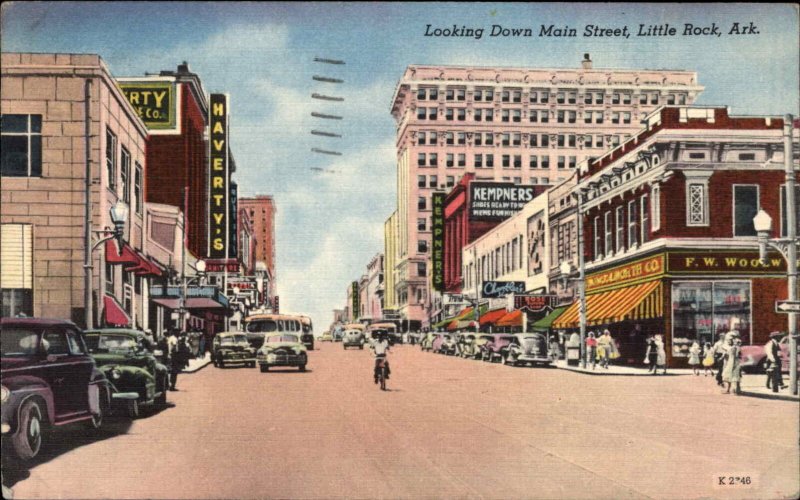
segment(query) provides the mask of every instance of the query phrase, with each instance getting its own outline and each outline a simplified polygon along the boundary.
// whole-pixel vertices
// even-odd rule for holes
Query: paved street
[[[385,394],[372,384],[369,352],[342,349],[341,344],[325,343],[311,354],[308,373],[280,369],[263,375],[257,369],[209,367],[178,379],[179,392],[169,394],[176,406],[127,424],[117,421],[104,439],[79,439],[79,447],[56,443],[29,472],[5,471],[17,498],[640,498],[705,497],[788,498],[798,494],[797,409],[796,403],[721,395],[710,378],[687,376],[647,377],[596,377],[555,369],[513,368],[419,352],[417,347],[399,346],[390,357],[394,371]],[[718,476],[750,477],[750,485],[720,486]],[[62,439],[73,436],[60,429],[56,436]]]

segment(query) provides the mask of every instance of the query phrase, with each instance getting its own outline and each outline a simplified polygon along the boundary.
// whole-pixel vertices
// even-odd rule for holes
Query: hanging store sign
[[[239,273],[239,262],[235,259],[205,259],[207,273]]]
[[[758,251],[730,251],[696,252],[668,252],[668,273],[691,274],[784,274],[787,269],[785,261],[778,252],[769,253],[765,261],[761,262]]]
[[[445,193],[432,193],[432,278],[433,288],[438,291],[444,291],[444,262],[445,258],[444,243],[445,218],[444,211],[444,207]]]
[[[238,233],[238,219],[237,215],[238,193],[238,186],[234,181],[230,180],[229,193],[229,228],[228,232],[229,236],[229,249],[228,254],[230,258],[238,258],[238,241],[237,237]]]
[[[178,132],[179,124],[177,118],[177,111],[176,86],[174,81],[143,81],[126,80],[118,82],[118,86],[145,125],[151,130],[157,131],[162,130],[168,130]]]
[[[536,188],[532,186],[520,186],[508,183],[490,182],[470,182],[469,187],[469,220],[497,221],[507,219],[521,210],[525,204],[532,200],[536,195]]]
[[[625,284],[644,279],[652,278],[660,275],[664,273],[664,255],[660,254],[655,256],[643,259],[587,276],[586,281],[586,290],[588,291],[618,285]]]
[[[493,281],[484,281],[482,288],[482,298],[494,298],[503,297],[510,294],[523,294],[525,291],[525,282]]]
[[[514,309],[520,309],[525,308],[533,312],[537,312],[549,308],[556,307],[558,300],[558,296],[554,295],[518,295],[514,294]]]
[[[352,318],[354,321],[358,319],[360,314],[360,297],[358,281],[353,281],[351,284],[351,296],[352,314]]]
[[[209,239],[208,257],[213,258],[229,258],[229,233],[230,229],[229,218],[229,185],[228,108],[229,100],[226,94],[210,94],[209,121],[209,158],[210,162],[209,175]]]

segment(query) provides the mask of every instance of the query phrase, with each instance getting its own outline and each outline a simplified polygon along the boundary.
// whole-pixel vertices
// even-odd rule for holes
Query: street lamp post
[[[760,210],[753,219],[754,227],[757,232],[760,258],[763,263],[766,259],[767,245],[779,251],[787,262],[788,300],[795,303],[798,299],[798,278],[797,257],[798,249],[795,188],[796,182],[793,164],[792,131],[792,115],[786,115],[784,122],[784,148],[785,190],[784,194],[786,221],[786,238],[769,238],[772,228],[772,219],[764,210]],[[792,395],[798,395],[797,364],[797,313],[789,312],[788,317],[790,388]]]
[[[186,331],[187,322],[188,318],[187,319],[186,299],[188,292],[188,286],[192,281],[197,280],[202,281],[205,275],[206,267],[206,262],[203,260],[198,260],[195,265],[194,269],[196,270],[197,275],[191,278],[186,277],[184,272],[182,276],[182,291],[179,305],[181,331]]]
[[[562,261],[559,268],[564,282],[564,287],[567,287],[569,281],[576,281],[578,285],[579,299],[580,342],[580,359],[579,363],[581,367],[586,368],[585,337],[586,313],[586,304],[584,282],[584,272],[582,266],[579,270],[579,275],[577,278],[569,277],[574,273],[572,264],[567,261]]]
[[[84,250],[84,300],[85,322],[87,329],[92,329],[94,318],[92,295],[93,271],[92,257],[93,253],[100,245],[113,238],[117,240],[119,249],[122,248],[126,223],[128,215],[128,206],[120,200],[109,210],[110,217],[114,226],[113,230],[106,228],[102,230],[89,230],[90,226],[87,222],[87,234],[103,234],[104,236],[90,245],[87,244]],[[91,237],[88,237],[86,243],[91,243]]]

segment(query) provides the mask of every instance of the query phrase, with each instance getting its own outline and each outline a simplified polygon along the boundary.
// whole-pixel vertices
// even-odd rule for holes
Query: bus
[[[397,325],[391,322],[380,322],[376,323],[370,324],[367,330],[367,334],[368,338],[373,338],[372,332],[378,330],[382,330],[388,332],[389,341],[393,344],[398,343],[402,343],[402,335],[397,332]]]
[[[265,334],[272,333],[286,333],[298,335],[303,343],[308,349],[313,349],[314,343],[313,332],[310,318],[304,315],[284,314],[266,314],[254,314],[247,317],[243,322],[243,328],[251,345],[258,350],[263,344]]]

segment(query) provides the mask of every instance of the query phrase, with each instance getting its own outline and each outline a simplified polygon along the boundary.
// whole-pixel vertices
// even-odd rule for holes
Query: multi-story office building
[[[271,301],[275,293],[277,293],[276,282],[275,255],[275,220],[276,208],[273,197],[269,195],[261,195],[250,198],[239,197],[238,202],[238,209],[241,216],[246,214],[252,229],[252,237],[255,241],[254,250],[252,257],[253,262],[265,262],[271,285],[272,295],[267,298]]]
[[[691,104],[703,87],[696,83],[696,73],[687,71],[594,69],[588,55],[579,69],[502,68],[450,66],[409,66],[398,83],[393,97],[391,111],[397,122],[397,253],[395,286],[398,312],[414,329],[427,322],[425,305],[429,298],[426,263],[431,241],[431,191],[454,186],[465,172],[473,172],[478,180],[506,181],[518,184],[555,184],[569,178],[581,161],[599,156],[624,141],[640,127],[639,121],[662,104]]]

